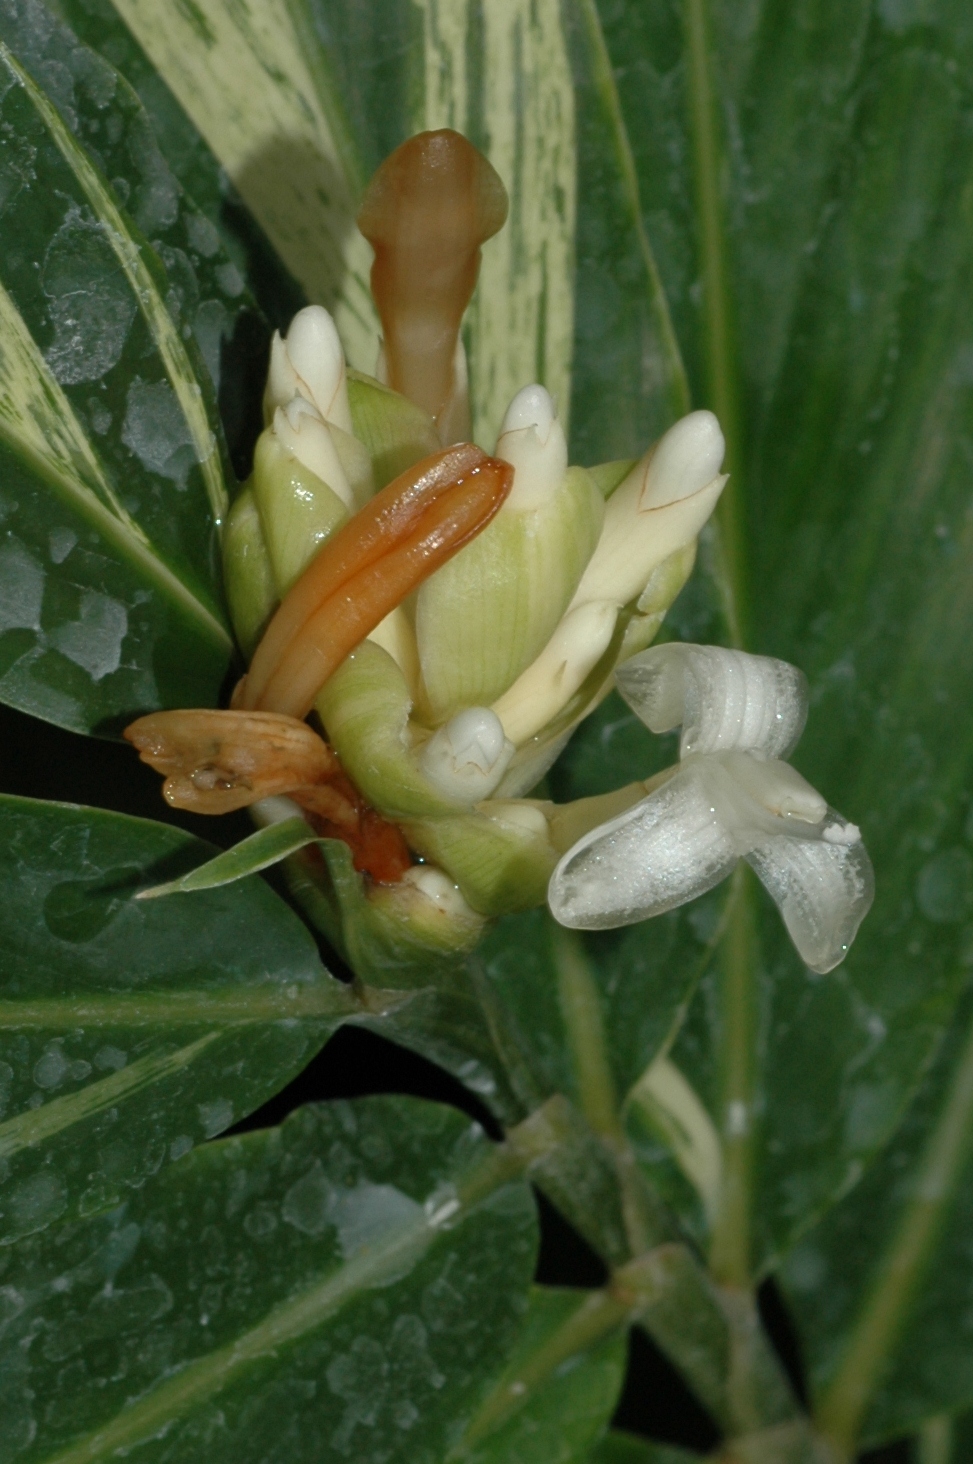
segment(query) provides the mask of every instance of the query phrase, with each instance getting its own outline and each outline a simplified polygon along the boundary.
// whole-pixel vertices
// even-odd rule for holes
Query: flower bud
[[[568,465],[567,444],[554,401],[541,385],[532,385],[521,390],[513,399],[504,418],[494,455],[511,463],[515,469],[514,483],[502,512],[509,513],[539,508],[554,494],[562,484]]]
[[[590,600],[612,599],[620,608],[641,596],[654,569],[669,557],[693,542],[714,508],[727,478],[718,472],[725,446],[717,420],[711,412],[697,411],[678,421],[635,467],[607,501],[602,537],[575,595],[574,605]]]
[[[420,769],[444,797],[469,805],[488,797],[498,785],[515,751],[513,743],[506,738],[500,720],[489,708],[473,707],[460,712],[436,732],[422,750],[419,760]]]
[[[518,746],[537,734],[550,722],[578,689],[604,653],[611,640],[617,617],[617,608],[612,602],[602,601],[578,606],[565,616],[538,657],[493,705],[493,710],[499,719],[508,738]]]
[[[285,342],[276,331],[272,342],[270,366],[264,400],[265,419],[270,422],[277,407],[284,406],[296,396],[303,397],[315,406],[322,419],[351,434],[352,426],[348,400],[344,354],[333,319],[324,307],[311,305],[298,312],[292,319]]]
[[[324,482],[349,510],[355,509],[354,496],[338,455],[328,426],[314,406],[301,396],[293,398],[286,406],[276,408],[273,418],[273,431],[279,442],[319,479]]]
[[[245,486],[234,502],[226,519],[222,543],[222,552],[224,583],[231,620],[241,649],[248,658],[259,641],[278,600],[277,587],[252,487]]]
[[[313,431],[329,432],[312,407],[297,398],[288,408],[276,410],[274,428],[264,431],[255,448],[252,496],[259,515],[274,582],[276,600],[283,596],[311,561],[321,546],[349,518],[346,504],[304,459],[312,456]],[[300,444],[305,457],[301,458],[288,445],[291,441]]]

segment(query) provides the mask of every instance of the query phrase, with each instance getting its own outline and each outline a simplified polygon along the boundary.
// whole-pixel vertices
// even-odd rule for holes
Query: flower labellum
[[[778,906],[800,956],[813,971],[827,973],[843,960],[874,897],[873,871],[858,829],[828,807],[825,800],[783,760],[799,739],[808,712],[804,677],[786,662],[720,648],[670,644],[637,655],[615,672],[620,692],[651,730],[661,732],[682,725],[680,764],[648,797],[580,839],[559,862],[549,884],[548,899],[554,917],[567,926],[594,929],[633,923],[670,910],[706,892],[725,878],[742,856],[751,864]]]

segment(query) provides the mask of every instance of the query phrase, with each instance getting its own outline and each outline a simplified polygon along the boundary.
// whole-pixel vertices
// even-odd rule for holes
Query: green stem
[[[747,867],[741,863],[733,877],[730,896],[731,905],[721,951],[722,1077],[720,1124],[722,1151],[722,1190],[711,1243],[710,1264],[716,1279],[726,1286],[744,1289],[751,1286],[751,1225],[754,1105],[756,1077],[757,994],[756,981],[758,953]]]
[[[852,1458],[864,1416],[875,1390],[891,1360],[948,1213],[973,1137],[973,1031],[971,1027],[944,1107],[922,1155],[910,1197],[900,1214],[898,1225],[876,1267],[869,1291],[837,1372],[823,1396],[818,1412],[819,1427],[843,1457]]]
[[[576,1080],[580,1108],[593,1131],[615,1142],[623,1137],[616,1089],[609,1061],[601,1001],[580,937],[575,932],[550,922],[551,938],[557,981],[559,1002]]]
[[[953,1457],[954,1431],[952,1419],[943,1415],[928,1420],[921,1426],[917,1437],[916,1464],[951,1464]]]
[[[690,120],[694,158],[694,183],[706,347],[706,388],[710,405],[718,417],[728,443],[724,467],[731,476],[716,512],[719,535],[717,557],[727,629],[733,646],[745,644],[747,626],[745,528],[742,495],[742,419],[739,371],[732,311],[722,193],[722,138],[712,71],[710,27],[707,0],[684,0],[684,22],[688,53],[688,77]]]
[[[552,951],[557,975],[559,1001],[578,1092],[579,1106],[590,1128],[609,1146],[614,1158],[630,1255],[637,1257],[666,1237],[669,1229],[654,1196],[648,1192],[622,1125],[618,1096],[610,1064],[600,996],[579,935],[551,922]]]
[[[617,1331],[630,1320],[633,1299],[627,1295],[616,1295],[610,1288],[591,1292],[581,1300],[575,1312],[527,1358],[512,1373],[508,1372],[486,1398],[468,1426],[459,1443],[450,1453],[449,1458],[466,1458],[471,1448],[521,1410],[560,1367],[582,1355]]]
[[[637,170],[622,111],[611,60],[595,0],[580,0],[580,9],[592,58],[595,88],[611,121],[618,161],[634,230],[650,286],[650,304],[664,353],[668,361],[670,377],[669,394],[672,413],[677,418],[688,413],[691,407],[691,397],[686,372],[654,253],[643,223]]]

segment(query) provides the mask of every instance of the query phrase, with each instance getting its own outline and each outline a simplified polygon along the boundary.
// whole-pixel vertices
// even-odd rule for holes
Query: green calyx
[[[485,530],[423,584],[416,599],[416,631],[424,691],[421,713],[435,726],[466,706],[490,706],[513,682],[545,646],[570,601],[599,539],[604,502],[585,468],[569,468],[559,487],[541,507],[518,511],[502,509]]]
[[[261,433],[256,446],[251,484],[279,597],[289,589],[330,536],[347,521],[349,514],[345,504],[327,484],[280,443],[272,428]]]
[[[223,574],[228,606],[236,637],[245,656],[250,657],[259,641],[278,599],[276,584],[252,487],[248,484],[240,492],[228,514],[222,541]]]
[[[437,793],[419,771],[415,755],[416,743],[410,722],[412,696],[403,672],[386,650],[367,639],[348,657],[325,685],[314,704],[341,764],[368,802],[386,817],[399,820],[435,813],[454,813],[456,807]]]
[[[396,885],[372,885],[354,869],[349,846],[337,840],[325,840],[319,846],[300,851],[285,862],[284,871],[290,892],[309,918],[341,954],[356,975],[375,986],[393,988],[428,985],[431,978],[449,979],[459,961],[474,948],[483,932],[486,920],[471,910],[441,874],[419,866]]]
[[[403,396],[371,377],[349,370],[347,374],[348,396],[355,438],[364,445],[371,462],[375,491],[379,490],[414,463],[442,448],[432,420],[427,413]]]
[[[473,910],[484,916],[497,916],[538,906],[545,901],[548,882],[559,857],[551,841],[543,805],[524,800],[488,800],[469,813],[402,821],[403,830],[411,847],[446,871]]]

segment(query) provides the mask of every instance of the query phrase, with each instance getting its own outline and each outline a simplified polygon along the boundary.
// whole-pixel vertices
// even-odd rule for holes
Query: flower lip
[[[703,894],[727,877],[740,857],[747,859],[775,901],[798,952],[809,969],[824,974],[843,960],[873,899],[875,878],[859,830],[827,806],[825,799],[778,755],[796,743],[808,712],[804,677],[787,663],[719,648],[672,644],[642,653],[615,674],[626,700],[653,731],[667,731],[682,724],[681,762],[668,780],[635,805],[582,837],[562,858],[549,881],[548,902],[556,920],[580,928],[607,928],[651,918]]]
[[[619,692],[645,724],[656,734],[682,727],[680,755],[736,750],[755,752],[769,758],[785,758],[798,743],[806,722],[808,707],[807,681],[799,669],[781,660],[724,648],[672,642],[640,653],[615,671]]]

